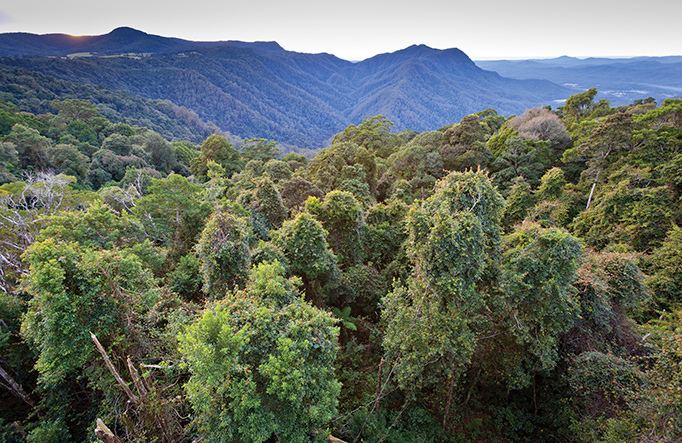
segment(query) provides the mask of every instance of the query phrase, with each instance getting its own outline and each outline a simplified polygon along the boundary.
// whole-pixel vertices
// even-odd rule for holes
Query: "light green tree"
[[[333,365],[337,351],[338,329],[332,316],[308,304],[298,293],[294,281],[285,279],[284,269],[278,262],[262,263],[253,269],[245,289],[231,294],[206,311],[179,336],[180,350],[192,375],[185,388],[194,412],[199,433],[209,442],[237,441],[259,443],[272,438],[288,442],[326,441],[328,424],[336,412],[340,384],[335,378]]]
[[[280,230],[274,232],[272,241],[282,252],[286,258],[289,272],[302,278],[306,294],[316,303],[320,305],[321,285],[334,277],[338,272],[336,257],[332,252],[327,241],[327,232],[315,218],[307,213],[300,213],[293,219],[285,222]]]

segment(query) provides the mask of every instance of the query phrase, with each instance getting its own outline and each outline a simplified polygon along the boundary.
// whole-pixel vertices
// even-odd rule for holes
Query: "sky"
[[[379,53],[394,51],[416,43],[438,48],[458,47],[475,59],[516,58],[536,58],[568,55],[580,57],[597,56],[682,55],[682,0],[433,0],[77,0],[0,0],[0,32],[64,33],[76,35],[104,34],[119,26],[129,26],[153,34],[205,41],[223,40],[278,41],[285,49],[303,52],[328,52],[349,60],[360,60]]]

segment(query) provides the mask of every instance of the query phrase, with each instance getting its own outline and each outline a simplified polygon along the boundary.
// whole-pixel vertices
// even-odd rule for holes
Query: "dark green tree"
[[[200,148],[200,156],[194,159],[191,166],[191,170],[194,175],[198,177],[205,178],[208,171],[208,161],[214,161],[223,167],[228,177],[242,169],[243,164],[238,152],[228,141],[225,137],[217,134],[213,134],[206,139],[202,144]]]
[[[315,216],[321,222],[328,234],[328,240],[333,251],[339,258],[340,263],[344,265],[358,264],[363,258],[362,238],[364,233],[364,215],[362,206],[350,192],[334,190],[327,194],[322,201],[313,197],[306,202],[306,210]]]
[[[217,208],[209,218],[201,234],[196,248],[204,283],[203,290],[214,298],[223,298],[227,291],[235,288],[244,282],[249,270],[251,261],[251,254],[249,241],[250,233],[250,226],[246,217],[235,210],[226,208]]]

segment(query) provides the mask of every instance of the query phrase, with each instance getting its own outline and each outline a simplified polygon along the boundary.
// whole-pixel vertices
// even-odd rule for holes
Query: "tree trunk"
[[[99,341],[94,333],[90,332],[91,338],[101,356],[103,357],[105,364],[118,383],[131,401],[135,404],[137,404],[139,400],[138,398],[132,391],[127,384],[122,378],[114,366],[104,348]]]
[[[449,426],[449,418],[451,406],[452,402],[456,376],[454,370],[450,376],[448,381],[447,392],[447,399],[444,412],[442,425],[445,430],[448,430]]]
[[[12,393],[33,408],[34,402],[24,390],[20,384],[14,380],[15,379],[0,366],[0,377],[6,381]]]
[[[601,170],[596,175],[592,185],[591,188],[586,206],[587,211],[590,207],[593,196],[600,174]]]
[[[105,443],[123,443],[123,441],[112,432],[104,423],[101,419],[97,418],[96,423],[95,434],[97,438],[101,441]]]
[[[384,362],[384,358],[382,357],[379,364],[378,371],[378,378],[373,409],[375,412],[379,410],[380,403],[382,391],[382,375]]]

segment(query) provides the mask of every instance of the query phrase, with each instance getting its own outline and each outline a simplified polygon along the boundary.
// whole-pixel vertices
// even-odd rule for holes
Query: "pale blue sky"
[[[39,33],[60,32],[81,35],[103,34],[118,26],[130,26],[150,33],[196,40],[276,40],[287,49],[305,52],[329,52],[341,57],[354,60],[420,43],[439,48],[458,47],[474,58],[548,57],[561,55],[590,56],[682,55],[682,0],[519,0],[515,1],[503,0],[351,0],[339,1],[317,0],[114,0],[0,0],[0,32],[21,31]]]

